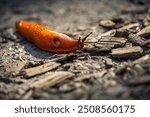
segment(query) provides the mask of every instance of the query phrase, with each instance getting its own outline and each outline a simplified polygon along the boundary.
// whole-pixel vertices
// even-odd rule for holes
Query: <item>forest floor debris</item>
[[[106,0],[82,0],[70,0],[51,0],[51,2],[48,0],[43,1],[39,0],[21,1],[17,0],[17,6],[15,1],[6,0],[4,3],[0,2],[1,11],[0,12],[1,16],[0,21],[0,99],[150,99],[150,35],[150,4],[149,0],[136,0],[132,1],[126,0],[112,0],[114,1]],[[84,48],[75,52],[62,54],[46,52],[42,51],[21,37],[16,31],[15,23],[19,20],[26,20],[46,25],[58,32],[61,32],[79,37],[79,36],[83,37],[90,32],[94,32],[88,39]]]

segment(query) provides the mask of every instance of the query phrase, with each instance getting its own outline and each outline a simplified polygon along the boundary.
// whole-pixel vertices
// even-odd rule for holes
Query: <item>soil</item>
[[[149,0],[29,0],[31,1],[25,0],[1,0],[0,3],[0,79],[0,99],[76,99],[91,99],[89,100],[98,99],[150,99],[150,42],[150,33],[149,29],[150,23],[150,4]],[[25,20],[45,25],[58,32],[60,32],[77,37],[85,37],[89,32],[93,32],[91,36],[86,40],[94,43],[88,43],[83,49],[68,53],[63,54],[46,52],[39,49],[21,36],[19,34],[16,30],[15,23],[20,20]],[[41,72],[39,66],[52,62],[58,65],[53,68],[47,69]],[[48,77],[55,73],[57,80],[49,81]],[[31,68],[33,68],[34,75],[28,75],[30,74],[24,71]],[[64,71],[67,75],[57,76],[60,71]],[[40,82],[45,83],[38,86],[34,85]],[[131,36],[132,33],[132,38],[129,39],[129,34]],[[35,73],[37,68],[39,73]],[[46,78],[45,82],[42,81]],[[104,39],[100,38],[104,36]],[[119,49],[121,48],[127,48],[125,49]]]

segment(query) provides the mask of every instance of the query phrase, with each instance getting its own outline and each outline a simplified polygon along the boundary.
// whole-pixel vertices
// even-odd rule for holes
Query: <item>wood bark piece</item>
[[[101,26],[108,28],[114,28],[116,24],[111,20],[107,19],[103,20],[101,20],[99,24]]]
[[[132,23],[134,24],[129,24],[122,27],[116,30],[116,32],[114,36],[117,37],[122,37],[127,38],[129,34],[134,32],[137,30],[134,28],[141,26],[140,25],[139,23]],[[135,30],[133,30],[131,29],[135,29]]]
[[[126,30],[130,30],[128,29],[139,27],[141,25],[138,23],[132,23],[134,24],[129,24],[122,27],[117,30],[119,31]]]
[[[116,32],[116,30],[114,29],[109,31],[108,31],[101,34],[97,36],[97,39],[100,39],[101,37],[108,36],[114,36]]]
[[[136,47],[122,48],[112,49],[112,52],[111,53],[114,58],[137,58],[138,57],[142,54],[143,50],[140,46],[134,46]]]
[[[0,65],[3,66],[5,69],[6,67],[6,70],[10,72],[14,72],[15,75],[19,73],[22,68],[23,70],[23,68],[26,64],[28,62],[24,61],[23,62],[21,61],[18,61],[14,62]]]
[[[114,36],[117,37],[122,37],[127,38],[129,34],[129,32],[125,30],[117,30]]]
[[[59,62],[60,62],[72,60],[76,59],[78,56],[77,54],[71,53],[67,55],[66,55],[56,61]]]
[[[41,88],[47,86],[49,86],[50,87],[55,85],[65,80],[65,79],[73,77],[75,75],[71,72],[60,71],[58,72],[49,73],[51,74],[49,75],[48,76],[41,79],[37,81],[31,85],[31,88]]]
[[[127,40],[126,39],[121,37],[117,37],[105,36],[106,37],[102,37],[99,41],[101,44],[106,46],[107,45],[113,45],[110,47],[123,47],[125,44]]]
[[[127,41],[125,46],[126,48],[131,47],[133,47],[133,44]]]
[[[105,58],[105,63],[108,68],[112,67],[114,65],[112,61],[112,59],[108,58],[106,60]]]
[[[145,37],[148,35],[150,35],[150,26],[148,26],[142,29],[142,30],[137,33],[136,34],[140,36]]]
[[[51,62],[43,64],[42,65],[31,68],[25,69],[22,71],[20,72],[26,77],[30,77],[41,74],[54,69],[58,67],[59,65],[60,67],[60,64],[55,62]]]
[[[144,41],[146,40],[141,37],[135,34],[129,34],[128,36],[128,40],[132,43],[139,46],[143,46],[148,42]]]
[[[97,54],[103,52],[107,52],[111,51],[111,47],[109,46],[105,46],[105,47],[99,44],[94,44],[94,48],[87,48],[86,50],[92,54]]]
[[[141,57],[140,58],[135,60],[134,62],[133,60],[133,64],[139,64],[144,61],[147,61],[149,59],[150,55],[146,55]]]
[[[84,80],[88,80],[92,78],[92,77],[96,77],[92,74],[87,74],[89,75],[80,76],[73,80],[76,82],[80,82]]]

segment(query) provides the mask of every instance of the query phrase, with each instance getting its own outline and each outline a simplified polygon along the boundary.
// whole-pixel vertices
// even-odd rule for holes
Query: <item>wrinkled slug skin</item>
[[[18,31],[20,35],[27,39],[29,41],[33,43],[39,48],[46,51],[53,52],[57,52],[62,53],[71,52],[82,48],[80,43],[78,41],[71,38],[64,34],[56,32],[51,30],[46,26],[41,25],[26,21],[18,21],[16,24],[17,31]]]

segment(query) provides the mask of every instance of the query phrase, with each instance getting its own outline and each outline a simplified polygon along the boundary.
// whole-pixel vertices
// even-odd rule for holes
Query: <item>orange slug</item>
[[[84,45],[84,42],[89,35],[91,35],[92,32],[90,33],[82,39],[80,38],[77,40],[73,39],[70,37],[64,34],[53,31],[49,28],[46,26],[41,25],[26,21],[18,21],[16,24],[17,31],[21,34],[20,35],[27,39],[29,41],[33,43],[39,48],[46,51],[53,52],[64,53],[71,52],[73,51],[82,49]]]

